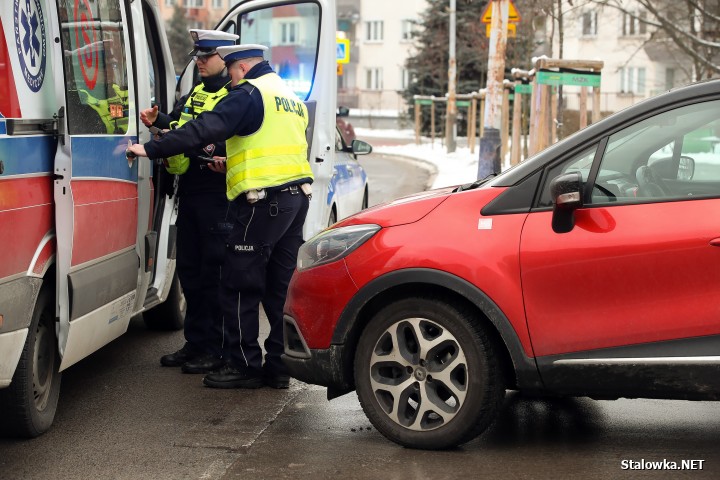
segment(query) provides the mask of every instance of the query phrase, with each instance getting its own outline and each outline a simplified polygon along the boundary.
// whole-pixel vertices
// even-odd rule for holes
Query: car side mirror
[[[565,233],[569,232],[574,228],[575,222],[575,218],[574,211],[583,206],[582,195],[582,174],[579,172],[571,172],[559,176],[552,180],[550,186],[550,190],[553,202],[552,229],[557,233]]]
[[[372,153],[372,146],[366,142],[357,139],[352,141],[351,146],[352,153],[356,155],[364,155]]]
[[[694,174],[695,166],[695,162],[693,158],[685,156],[680,156],[677,174],[677,180],[686,181],[692,180]]]
[[[344,106],[339,106],[337,109],[337,113],[336,115],[340,117],[345,117],[349,116],[349,108]]]

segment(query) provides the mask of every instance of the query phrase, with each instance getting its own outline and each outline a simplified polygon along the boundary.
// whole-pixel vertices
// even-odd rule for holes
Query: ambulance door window
[[[311,92],[315,73],[320,29],[320,6],[316,3],[305,2],[260,9],[242,14],[237,21],[237,26],[240,44],[260,44],[270,47],[264,56],[273,68],[286,82],[302,100],[307,100]]]
[[[125,59],[124,26],[122,20],[119,0],[106,0],[102,2],[87,0],[66,1],[58,1],[62,32],[61,36],[64,59],[69,133],[73,135],[80,134],[125,134],[128,129],[128,73]]]

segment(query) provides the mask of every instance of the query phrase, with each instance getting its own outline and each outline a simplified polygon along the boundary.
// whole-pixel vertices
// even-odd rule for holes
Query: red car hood
[[[433,190],[419,193],[399,198],[387,203],[381,204],[362,211],[339,222],[337,226],[343,226],[372,223],[385,227],[389,227],[417,222],[448,198],[451,193],[456,187],[448,187],[441,189]]]

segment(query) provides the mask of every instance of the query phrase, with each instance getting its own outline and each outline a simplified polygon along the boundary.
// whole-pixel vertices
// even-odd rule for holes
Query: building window
[[[416,24],[414,20],[406,19],[401,21],[401,39],[407,41],[412,40],[415,34],[415,30]]]
[[[383,32],[383,21],[369,21],[365,23],[365,30],[366,34],[365,39],[367,41],[382,41],[384,33]]]
[[[222,6],[223,0],[212,0],[212,8],[217,9],[222,8]]]
[[[383,88],[382,68],[367,68],[366,71],[366,88],[370,90],[382,90]]]
[[[645,94],[645,67],[636,68],[638,67],[625,67],[620,69],[620,93],[628,93],[641,95]]]
[[[667,68],[665,74],[665,88],[668,90],[674,88],[675,84],[675,69],[671,68]]]
[[[184,6],[188,8],[200,8],[204,7],[204,0],[184,0]]]
[[[622,36],[644,35],[647,31],[647,25],[644,21],[646,20],[647,16],[646,12],[642,11],[629,13],[623,13]]]
[[[408,88],[409,86],[410,81],[410,77],[409,70],[401,67],[400,75],[401,81],[401,89],[404,90]]]
[[[280,45],[295,45],[299,43],[299,22],[280,22]]]
[[[165,0],[165,5],[168,6],[172,6],[176,5],[177,1],[178,0]]]
[[[585,11],[582,16],[582,36],[597,36],[597,11]]]

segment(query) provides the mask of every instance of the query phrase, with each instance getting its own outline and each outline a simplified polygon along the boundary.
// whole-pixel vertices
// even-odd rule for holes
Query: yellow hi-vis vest
[[[308,114],[306,106],[292,91],[276,73],[268,73],[258,78],[245,80],[258,89],[262,96],[264,107],[264,120],[258,131],[248,136],[234,136],[226,141],[227,159],[227,174],[226,178],[228,199],[232,200],[248,190],[268,188],[281,185],[304,178],[314,178],[307,157],[307,143],[305,133],[308,126]]]
[[[213,110],[217,103],[221,100],[228,94],[228,89],[224,87],[216,92],[211,93],[204,90],[204,84],[201,83],[196,86],[188,97],[182,110],[179,120],[170,123],[171,128],[175,129],[196,118],[203,112]],[[183,154],[179,154],[166,159],[165,164],[167,171],[172,174],[183,174],[188,170],[190,162],[189,158]]]

